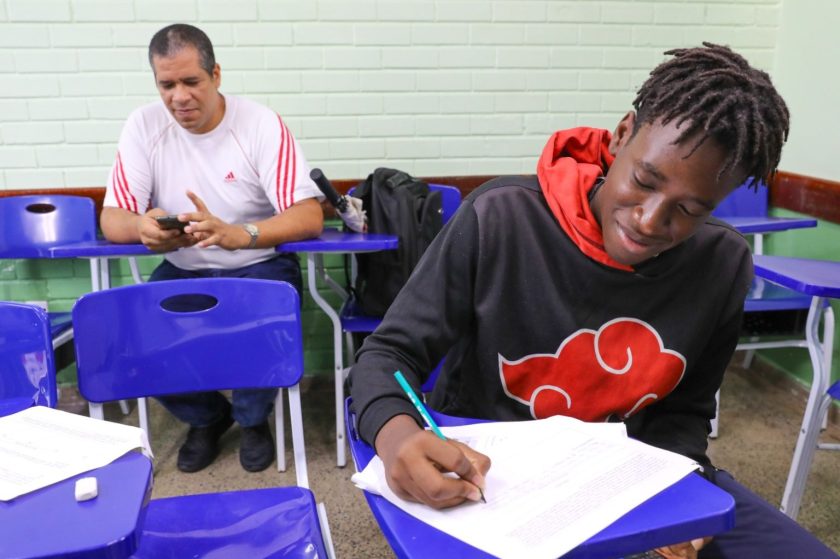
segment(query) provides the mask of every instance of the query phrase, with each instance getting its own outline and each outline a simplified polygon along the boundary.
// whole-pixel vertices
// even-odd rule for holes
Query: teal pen
[[[431,430],[436,436],[445,441],[447,439],[429,413],[425,405],[421,402],[412,388],[403,375],[398,369],[394,374],[397,381]],[[482,489],[478,487],[481,499],[485,503],[487,502]]]

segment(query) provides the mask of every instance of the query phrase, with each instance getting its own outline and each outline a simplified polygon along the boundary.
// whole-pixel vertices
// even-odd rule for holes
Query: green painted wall
[[[840,225],[821,220],[816,228],[788,231],[765,236],[765,254],[829,260],[840,260]],[[808,386],[812,377],[811,365],[807,350],[798,348],[773,349],[760,351],[760,356],[775,366],[791,374]],[[840,379],[840,332],[835,331],[832,362],[832,379]],[[783,217],[811,217],[781,209],[772,209],[772,215]],[[840,317],[840,304],[835,300],[832,305],[836,317]]]

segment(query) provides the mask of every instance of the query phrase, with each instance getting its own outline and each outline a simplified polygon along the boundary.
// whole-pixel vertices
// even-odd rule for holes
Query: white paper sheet
[[[554,559],[573,549],[649,498],[678,481],[698,467],[691,459],[626,438],[623,424],[587,424],[571,418],[558,416],[536,421],[475,424],[441,429],[448,438],[460,440],[492,458],[492,465],[486,479],[485,495],[488,503],[468,503],[441,511],[400,499],[387,487],[382,461],[376,456],[364,470],[351,477],[358,487],[381,495],[415,517],[459,539],[500,558]]]
[[[0,501],[8,501],[16,497],[105,465],[130,451],[138,449],[151,458],[151,452],[145,432],[140,428],[98,420],[41,406],[34,406],[18,413],[0,418]]]

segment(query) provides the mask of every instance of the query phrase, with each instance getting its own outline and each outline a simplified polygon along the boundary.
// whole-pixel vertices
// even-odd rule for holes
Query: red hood
[[[584,254],[600,263],[626,271],[633,271],[631,267],[616,262],[605,251],[601,229],[590,208],[588,194],[600,176],[604,176],[614,160],[608,149],[612,134],[606,130],[580,127],[556,132],[548,141],[538,161],[537,172],[542,191],[555,217],[562,228]]]

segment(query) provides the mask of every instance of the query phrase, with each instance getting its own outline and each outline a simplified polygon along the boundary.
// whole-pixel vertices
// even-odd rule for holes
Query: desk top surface
[[[697,475],[691,474],[630,512],[568,554],[564,558],[597,559],[644,551],[660,546],[726,531],[735,525],[735,501],[729,494]],[[365,492],[365,497],[385,536],[401,557],[459,557],[473,559],[490,559],[490,555],[415,519],[382,497]],[[347,422],[351,452],[358,470],[362,469],[374,455],[373,449],[358,438],[353,430],[354,420],[347,410]],[[432,413],[441,425],[473,422]]]
[[[279,252],[345,253],[358,252],[367,252],[383,250],[392,250],[398,248],[398,237],[394,235],[346,232],[335,229],[325,229],[318,238],[284,243],[275,248]]]
[[[106,257],[110,256],[114,257],[127,256],[149,255],[156,254],[141,243],[133,243],[127,244],[115,243],[102,239],[98,239],[93,241],[86,241],[57,246],[50,248],[48,257],[55,258],[96,257]]]
[[[753,255],[755,275],[807,295],[831,298],[840,298],[840,262],[769,255]]]
[[[817,220],[812,218],[788,218],[768,216],[755,216],[751,217],[733,217],[719,218],[734,227],[743,234],[756,234],[776,232],[795,229],[812,228],[817,226]]]
[[[151,490],[152,464],[144,455],[132,452],[101,468],[63,481],[7,502],[0,502],[0,556],[5,558],[56,557],[83,554],[87,558],[103,558],[114,559],[131,556],[136,550]],[[99,496],[89,501],[77,502],[74,495],[76,479],[88,476],[97,477]]]

